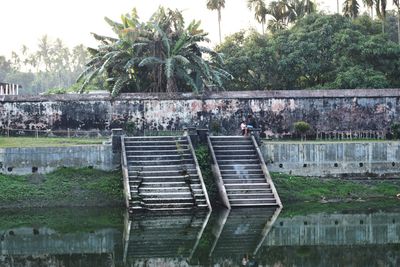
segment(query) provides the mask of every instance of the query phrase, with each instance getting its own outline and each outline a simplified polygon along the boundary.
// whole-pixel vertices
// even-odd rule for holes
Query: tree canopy
[[[396,43],[388,40],[387,36],[381,33],[379,22],[373,21],[367,16],[361,16],[354,20],[338,15],[311,14],[300,20],[291,29],[280,31],[270,36],[266,37],[253,31],[236,33],[230,36],[216,49],[225,55],[226,68],[235,78],[225,86],[232,90],[292,89],[315,88],[383,88],[400,86],[400,46]]]
[[[112,27],[117,37],[107,37],[94,34],[95,38],[101,43],[96,49],[90,49],[92,60],[87,64],[88,68],[83,72],[80,78],[85,80],[84,87],[95,77],[103,77],[107,82],[107,87],[114,96],[122,92],[169,92],[192,91],[199,92],[222,87],[222,79],[230,78],[230,74],[222,69],[222,59],[220,55],[209,48],[200,45],[201,42],[208,42],[207,35],[200,27],[200,22],[193,21],[186,26],[181,11],[160,8],[153,15],[148,22],[140,22],[135,9],[129,14],[123,15],[119,23],[106,18],[107,23]]]

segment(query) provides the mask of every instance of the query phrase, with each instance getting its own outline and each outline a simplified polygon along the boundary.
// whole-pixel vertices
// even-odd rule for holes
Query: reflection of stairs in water
[[[251,209],[240,209],[226,210],[221,212],[218,221],[220,222],[216,224],[215,223],[213,231],[215,233],[216,237],[215,241],[211,250],[209,256],[215,259],[222,258],[241,258],[245,254],[252,255],[256,255],[258,251],[269,232],[272,226],[279,214],[281,210],[280,208],[253,208]]]
[[[213,158],[213,171],[214,175],[217,180],[217,185],[224,205],[228,208],[235,207],[262,206],[281,206],[280,200],[254,137],[232,136],[220,136],[214,137],[210,136],[208,140],[208,144]]]
[[[125,241],[124,248],[124,262],[135,264],[151,261],[154,266],[161,264],[165,266],[172,266],[191,257],[196,249],[208,220],[210,214],[205,212],[198,212],[196,213],[181,213],[156,215],[152,213],[139,214],[126,220],[124,237]]]
[[[169,137],[122,137],[122,148],[124,183],[129,207],[130,211],[143,209],[160,211],[165,210],[190,210],[195,208],[202,209],[211,209],[210,205],[201,173],[195,156],[193,147],[188,136]]]

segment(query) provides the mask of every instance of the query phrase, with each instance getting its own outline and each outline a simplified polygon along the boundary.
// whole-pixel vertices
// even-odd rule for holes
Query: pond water
[[[202,212],[183,214],[154,214],[148,213],[132,217],[126,214],[124,210],[112,209],[88,209],[76,208],[68,209],[0,211],[0,266],[18,267],[23,266],[143,266],[241,266],[245,263],[250,266],[400,266],[400,211],[384,212],[377,211],[371,212],[295,215],[289,216],[288,212],[275,209],[237,209],[230,211],[218,208],[211,213]]]

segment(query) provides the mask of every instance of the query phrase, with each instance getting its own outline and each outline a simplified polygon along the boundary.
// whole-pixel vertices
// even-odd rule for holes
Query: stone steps
[[[139,209],[154,211],[181,211],[202,208],[208,209],[206,198],[206,194],[201,185],[200,175],[197,171],[196,164],[189,141],[187,137],[125,137],[123,140],[125,148],[125,155],[128,166],[128,182],[132,197],[136,201],[131,201],[131,211]]]
[[[233,207],[258,207],[279,205],[273,194],[271,187],[268,183],[262,168],[261,163],[256,148],[251,138],[239,136],[231,137],[210,137],[210,142],[213,148],[217,162],[220,171],[219,175],[222,179],[230,206]]]

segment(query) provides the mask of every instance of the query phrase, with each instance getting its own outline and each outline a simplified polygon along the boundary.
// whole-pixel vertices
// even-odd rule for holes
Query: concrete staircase
[[[196,212],[164,213],[139,214],[134,216],[130,216],[129,220],[125,220],[124,239],[124,262],[129,264],[129,266],[172,266],[179,265],[181,259],[185,262],[195,251],[201,238],[209,217],[209,213],[205,211],[200,211]],[[152,262],[153,264],[145,265],[146,261],[148,263]]]
[[[137,210],[151,210],[155,211],[174,210],[211,209],[210,204],[201,173],[195,156],[193,147],[189,137],[185,136],[175,137],[122,137],[122,154],[125,194],[130,212]]]
[[[214,260],[226,258],[233,258],[237,257],[239,262],[244,254],[250,255],[256,255],[258,251],[272,227],[281,210],[280,208],[270,207],[265,207],[263,208],[254,208],[232,209],[227,212],[222,212],[218,219],[220,221],[214,224],[213,233],[216,233],[216,238],[212,248],[209,254]]]
[[[269,206],[281,206],[281,202],[275,188],[258,146],[253,136],[248,137],[238,136],[217,136],[215,137],[208,137],[208,143],[211,153],[213,162],[212,163],[213,171],[218,189],[223,203],[227,208],[235,207],[258,206],[262,207]]]

